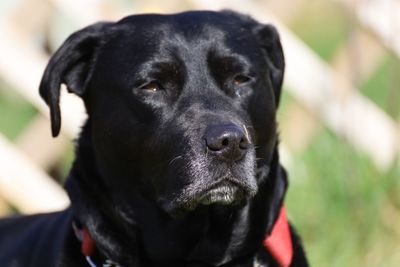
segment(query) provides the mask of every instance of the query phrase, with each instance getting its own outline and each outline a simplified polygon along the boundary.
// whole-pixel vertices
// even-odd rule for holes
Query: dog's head
[[[72,34],[50,60],[40,86],[40,94],[50,107],[53,137],[58,135],[61,123],[59,104],[60,84],[65,83],[69,91],[79,95],[84,101],[89,118],[91,140],[97,167],[108,190],[126,202],[133,201],[131,196],[137,194],[152,200],[168,214],[185,213],[199,206],[215,204],[234,205],[252,197],[257,193],[259,180],[265,178],[277,140],[275,114],[278,105],[284,69],[283,54],[278,35],[274,27],[260,24],[250,18],[229,11],[221,12],[188,12],[175,15],[148,15],[130,16],[116,23],[101,23],[90,26]]]

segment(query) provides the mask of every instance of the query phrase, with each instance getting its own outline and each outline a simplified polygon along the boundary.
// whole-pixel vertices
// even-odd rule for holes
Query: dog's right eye
[[[236,75],[233,80],[234,85],[235,85],[239,86],[244,84],[250,81],[251,79],[251,78],[245,75],[244,75],[238,74],[240,75]]]
[[[149,91],[155,92],[163,89],[161,85],[157,82],[156,81],[152,81],[150,82],[149,82],[140,86],[139,85],[139,89]]]

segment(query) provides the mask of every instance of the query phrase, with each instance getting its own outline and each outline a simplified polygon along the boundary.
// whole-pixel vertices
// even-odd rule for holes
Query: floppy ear
[[[101,37],[104,36],[105,29],[110,23],[101,22],[101,23],[94,24],[72,34],[60,47],[51,58],[46,68],[41,81],[39,89],[40,94],[50,108],[52,134],[55,138],[59,133],[61,125],[61,117],[59,104],[60,92],[60,88],[61,84],[65,84],[70,92],[74,93],[80,96],[84,94],[86,88],[92,72],[92,67],[95,60],[95,54],[96,48],[100,46]]]
[[[285,65],[283,51],[281,44],[279,35],[275,27],[269,24],[267,25],[259,25],[256,27],[254,32],[256,36],[260,46],[262,47],[269,69],[269,74],[275,95],[276,107],[278,107],[280,97],[283,78]]]
[[[273,187],[274,189],[272,194],[271,195],[270,199],[268,213],[269,211],[268,218],[269,218],[267,226],[268,231],[272,230],[273,227],[281,209],[284,205],[284,201],[288,185],[288,181],[286,171],[283,167],[279,164],[276,174],[276,180],[274,183]]]
[[[271,231],[275,221],[278,217],[281,208],[284,204],[284,201],[288,185],[288,181],[286,171],[280,163],[279,157],[278,146],[275,146],[273,157],[271,163],[271,169],[265,182],[263,186],[260,190],[264,193],[267,199],[266,202],[268,212],[267,221],[267,231]]]

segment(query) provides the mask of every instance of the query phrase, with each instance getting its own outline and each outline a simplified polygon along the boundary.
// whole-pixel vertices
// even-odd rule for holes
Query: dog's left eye
[[[251,79],[251,78],[245,75],[239,74],[240,75],[236,75],[233,79],[233,80],[234,85],[241,85],[246,83],[250,81]]]
[[[157,82],[156,81],[153,81],[149,82],[145,84],[140,86],[140,87],[138,88],[143,90],[155,92],[163,89],[161,85]]]

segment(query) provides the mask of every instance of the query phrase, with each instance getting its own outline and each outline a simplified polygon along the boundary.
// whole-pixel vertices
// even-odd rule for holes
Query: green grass
[[[71,141],[71,142],[67,148],[67,149],[64,156],[61,160],[59,165],[57,169],[59,179],[61,183],[64,183],[66,179],[67,178],[72,164],[75,157],[75,146],[74,142]]]
[[[382,63],[373,74],[370,78],[361,84],[360,88],[361,92],[365,95],[381,108],[385,111],[395,119],[400,117],[400,76],[398,75],[400,72],[400,63],[399,59],[393,57],[393,55],[386,55]]]
[[[376,170],[367,157],[350,146],[329,131],[325,129],[314,141],[308,149],[296,156],[294,162],[289,171],[291,185],[288,193],[287,204],[291,217],[303,237],[312,266],[394,266],[395,261],[400,262],[400,254],[396,255],[399,238],[400,221],[388,222],[386,217],[400,218],[398,214],[400,207],[400,185],[399,181],[400,173],[398,166],[393,166],[392,170],[383,174]]]
[[[36,109],[21,97],[15,93],[12,89],[4,83],[0,83],[0,132],[4,134],[8,139],[14,140],[22,130],[26,127],[29,122],[37,113]]]
[[[293,156],[293,161],[289,169],[290,186],[287,197],[289,215],[303,238],[310,262],[312,266],[371,266],[394,267],[400,264],[400,206],[400,164],[396,163],[391,169],[384,173],[377,170],[369,158],[327,129],[322,129],[307,149]],[[289,27],[323,59],[330,60],[341,43],[346,40],[350,22],[345,13],[330,1],[312,1]],[[371,77],[360,85],[360,91],[394,119],[398,120],[400,116],[400,106],[399,79],[400,61],[389,54]],[[279,114],[281,115],[294,99],[284,92]]]

